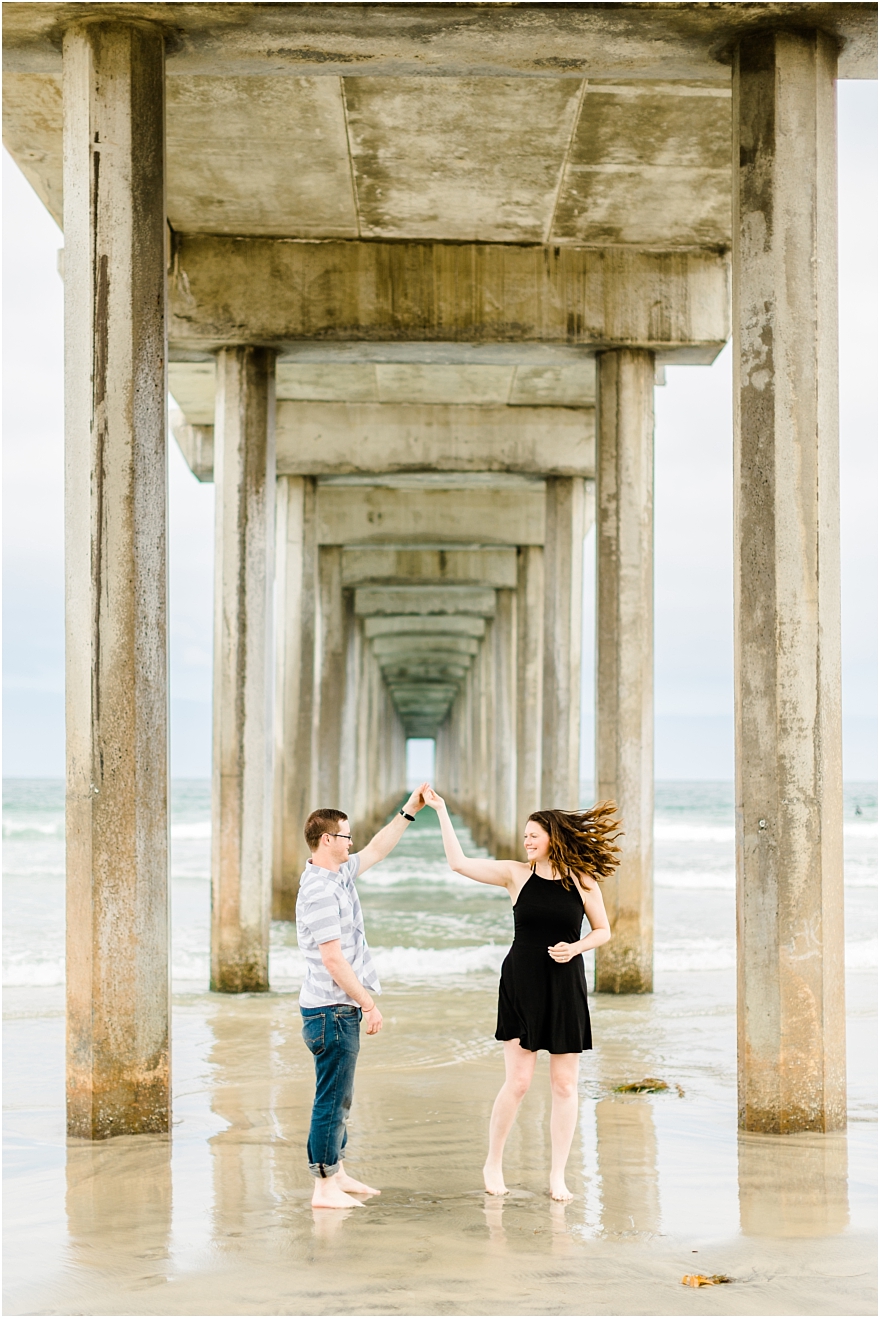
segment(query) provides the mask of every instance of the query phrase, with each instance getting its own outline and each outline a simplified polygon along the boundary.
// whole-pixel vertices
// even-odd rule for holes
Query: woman
[[[603,803],[586,812],[538,811],[529,816],[523,837],[528,862],[470,859],[464,855],[441,796],[427,788],[423,798],[438,814],[448,864],[456,872],[480,882],[506,888],[513,904],[515,937],[501,970],[496,1039],[504,1042],[506,1080],[496,1099],[490,1122],[489,1152],[483,1171],[486,1192],[495,1195],[507,1194],[502,1171],[503,1149],[519,1106],[532,1080],[539,1048],[550,1051],[552,1161],[549,1192],[555,1201],[573,1198],[565,1183],[565,1168],[576,1124],[578,1067],[581,1052],[592,1047],[583,953],[608,942],[611,934],[598,881],[612,874],[618,862],[615,840],[620,835],[613,803]],[[582,919],[586,913],[591,933],[581,939]]]

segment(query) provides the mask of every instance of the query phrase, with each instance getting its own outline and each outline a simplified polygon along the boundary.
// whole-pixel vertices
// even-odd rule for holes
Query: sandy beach
[[[363,1039],[351,1132],[349,1168],[384,1191],[361,1210],[313,1213],[304,1150],[311,1092],[310,1057],[301,1041],[295,992],[240,998],[178,993],[174,1003],[175,1126],[172,1139],[132,1138],[97,1145],[65,1144],[63,1112],[63,999],[59,988],[6,993],[6,1314],[875,1314],[876,1004],[873,974],[851,973],[849,983],[850,1127],[833,1138],[736,1136],[734,982],[730,971],[665,975],[651,998],[592,998],[598,1048],[582,1060],[580,1121],[569,1166],[574,1203],[558,1206],[547,1195],[549,1089],[545,1056],[507,1148],[508,1199],[492,1200],[480,1191],[487,1118],[501,1075],[500,1046],[491,1039],[496,997],[489,975],[385,992],[386,1029],[378,1039]],[[614,1093],[615,1086],[647,1076],[666,1079],[669,1093],[635,1096]],[[727,1273],[732,1284],[694,1291],[679,1284],[684,1273]]]

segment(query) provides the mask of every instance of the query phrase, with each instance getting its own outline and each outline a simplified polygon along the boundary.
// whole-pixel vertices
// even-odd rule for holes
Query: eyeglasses
[[[353,840],[352,835],[337,833],[335,834],[327,834],[328,837],[336,837],[343,838],[347,840]]]

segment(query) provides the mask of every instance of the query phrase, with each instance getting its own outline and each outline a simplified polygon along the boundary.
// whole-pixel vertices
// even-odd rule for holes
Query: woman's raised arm
[[[451,822],[445,802],[431,787],[423,792],[425,803],[437,812],[441,830],[447,862],[454,871],[479,882],[508,888],[513,880],[513,862],[482,859],[473,859],[466,857]]]

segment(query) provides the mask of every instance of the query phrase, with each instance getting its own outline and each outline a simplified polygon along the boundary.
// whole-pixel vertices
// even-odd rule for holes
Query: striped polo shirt
[[[361,906],[354,882],[360,867],[360,857],[356,853],[336,872],[308,862],[301,878],[296,909],[298,943],[306,959],[307,969],[298,1001],[302,1007],[311,1008],[342,1004],[357,1005],[338,985],[324,966],[320,951],[320,944],[339,939],[342,953],[360,982],[373,994],[381,993],[381,989],[366,940]]]

